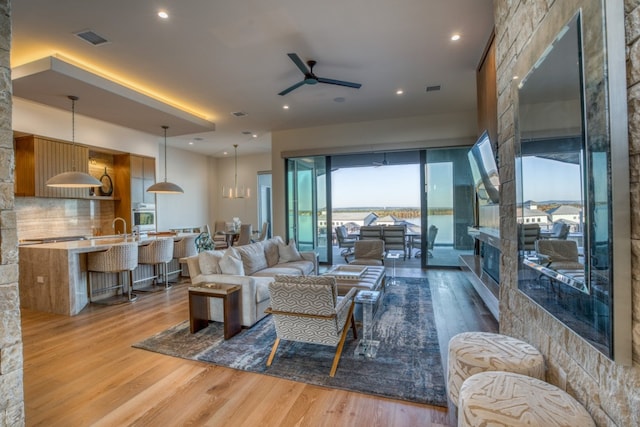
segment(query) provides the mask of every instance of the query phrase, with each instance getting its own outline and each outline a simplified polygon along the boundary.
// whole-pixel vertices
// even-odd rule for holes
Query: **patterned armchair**
[[[299,276],[277,275],[274,282],[270,283],[269,287],[272,306],[265,311],[273,315],[277,336],[267,362],[267,367],[271,365],[281,339],[302,342],[333,346],[337,346],[330,374],[332,378],[336,371],[349,327],[352,327],[354,338],[357,338],[357,331],[353,320],[354,300],[357,291],[354,287],[343,297],[338,297],[338,291],[335,278],[328,276]]]

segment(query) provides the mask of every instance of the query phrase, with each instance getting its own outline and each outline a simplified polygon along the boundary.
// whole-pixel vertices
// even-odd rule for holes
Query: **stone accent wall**
[[[10,66],[11,28],[11,4],[9,0],[0,0],[0,426],[20,426],[25,425],[23,383],[23,362],[20,308],[18,286],[18,256],[16,219],[14,208],[13,184],[14,180],[14,158],[12,128],[12,90]]]
[[[625,0],[625,7],[628,66],[627,70],[629,117],[631,186],[633,310],[633,335],[634,363],[630,368],[616,365],[551,316],[518,290],[517,275],[516,206],[514,168],[514,97],[512,93],[512,70],[520,52],[550,10],[561,5],[562,0],[494,0],[494,13],[496,29],[496,56],[497,72],[499,149],[501,184],[501,209],[502,261],[501,268],[500,329],[502,333],[523,339],[537,347],[544,354],[547,365],[547,381],[565,389],[585,406],[599,426],[625,426],[640,425],[640,127],[640,0]]]

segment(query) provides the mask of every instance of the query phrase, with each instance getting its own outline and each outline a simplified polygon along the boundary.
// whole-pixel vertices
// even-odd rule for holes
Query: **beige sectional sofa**
[[[286,245],[281,237],[277,236],[260,242],[234,247],[224,250],[204,251],[194,256],[186,258],[192,285],[196,285],[200,283],[220,283],[242,285],[241,304],[242,309],[241,322],[243,326],[250,327],[265,316],[264,310],[269,306],[269,295],[268,284],[273,281],[276,274],[297,275],[316,275],[318,270],[316,252],[298,252],[293,241]],[[210,320],[222,322],[223,318],[222,300],[212,297],[209,302],[210,310]]]

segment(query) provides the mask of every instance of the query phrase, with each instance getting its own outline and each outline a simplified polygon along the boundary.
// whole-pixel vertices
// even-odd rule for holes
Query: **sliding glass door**
[[[468,227],[474,226],[474,194],[470,169],[467,154],[469,147],[459,148],[431,149],[426,150],[423,184],[423,217],[422,238],[423,245],[422,252],[422,266],[441,267],[456,267],[460,265],[459,256],[473,253],[474,242],[468,233]]]
[[[329,253],[331,241],[326,224],[327,200],[327,181],[326,166],[327,160],[323,155],[316,157],[311,157],[287,159],[286,167],[287,191],[287,225],[288,237],[296,240],[299,250],[312,250],[319,254],[319,262],[330,262]]]

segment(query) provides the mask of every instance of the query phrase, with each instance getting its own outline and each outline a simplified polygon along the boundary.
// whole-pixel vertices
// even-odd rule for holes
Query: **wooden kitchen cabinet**
[[[46,186],[47,180],[60,173],[73,170],[88,173],[89,148],[85,146],[31,135],[15,137],[15,180],[14,191],[16,196],[33,197],[78,198],[89,198],[89,188],[55,188]]]
[[[120,154],[114,156],[114,167],[116,171],[116,178],[114,183],[115,207],[115,216],[124,218],[127,222],[127,232],[131,233],[132,209],[140,203],[155,204],[155,194],[146,192],[146,189],[155,182],[155,158],[128,154]],[[122,233],[122,226],[119,221],[116,225],[116,231]]]

